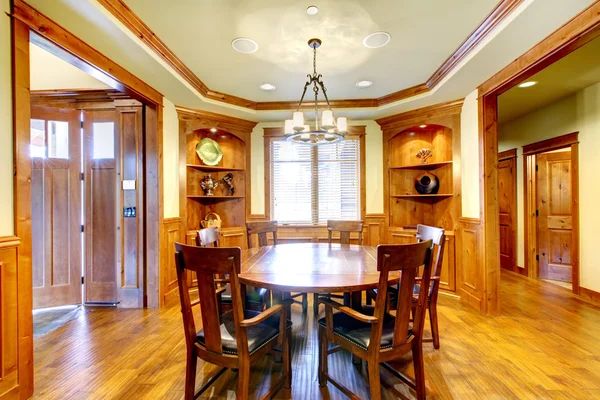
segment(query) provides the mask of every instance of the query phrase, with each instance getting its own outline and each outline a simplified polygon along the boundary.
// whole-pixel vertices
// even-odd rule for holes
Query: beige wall
[[[478,92],[476,89],[465,98],[461,114],[461,179],[462,201],[462,217],[479,218],[480,216],[479,148],[478,149],[479,139],[478,131],[479,127],[478,102],[477,98]]]
[[[499,151],[518,148],[517,169],[517,262],[519,266],[524,266],[524,234],[522,146],[528,144],[578,131],[580,141],[579,168],[580,192],[580,286],[600,292],[600,260],[597,256],[597,246],[594,240],[598,237],[597,228],[600,224],[600,211],[596,204],[600,196],[600,187],[597,174],[600,169],[600,83],[561,100],[513,121],[503,124],[499,128]]]
[[[1,0],[0,21],[0,236],[12,235],[14,233],[13,214],[13,145],[12,106],[12,83],[11,60],[11,42],[10,19],[6,14],[10,9],[8,0]]]
[[[179,134],[179,127],[178,116],[174,104],[163,96],[163,181],[164,203],[164,218],[179,217],[179,142],[178,138]]]
[[[350,121],[349,124],[353,126],[360,126],[364,125],[366,128],[365,148],[366,158],[366,214],[383,213],[383,140],[382,132],[378,124],[372,120],[366,120],[364,121]],[[251,214],[264,214],[265,210],[264,204],[265,200],[264,175],[264,128],[275,127],[283,127],[282,123],[259,123],[252,132],[251,155]]]
[[[33,44],[30,44],[30,90],[76,89],[106,89],[110,88],[109,86],[74,66],[41,48]]]

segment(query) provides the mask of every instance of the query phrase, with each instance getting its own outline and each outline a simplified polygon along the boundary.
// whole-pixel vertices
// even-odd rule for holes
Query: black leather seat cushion
[[[255,352],[278,336],[279,332],[279,324],[280,316],[277,314],[272,316],[263,322],[251,327],[247,328],[248,346],[250,354]],[[222,347],[225,354],[235,355],[238,353],[235,328],[233,311],[228,311],[222,315],[222,322],[220,326]],[[197,333],[196,342],[204,346],[205,344],[205,337],[204,330],[201,330]],[[252,318],[261,313],[250,310],[245,310],[245,319]],[[292,326],[292,322],[288,319],[287,324],[288,328]]]
[[[251,286],[246,286],[246,302],[248,303],[261,304],[265,303],[265,297],[268,291],[267,289],[262,288],[258,288]],[[226,284],[226,289],[221,295],[221,300],[223,304],[231,304],[232,300],[231,299],[231,295],[230,284]]]
[[[388,290],[388,294],[390,298],[390,300],[392,304],[396,304],[398,291],[397,287],[389,287]],[[420,292],[420,285],[416,284],[415,283],[413,290],[413,295],[414,297],[418,297]],[[377,295],[378,290],[376,289],[371,289],[370,292],[373,296],[374,297],[378,296]],[[417,299],[413,299],[414,302]]]
[[[360,347],[366,351],[370,343],[371,325],[357,320],[343,313],[339,312],[333,314],[334,334],[343,338]],[[395,319],[392,315],[386,313],[384,320],[382,335],[380,346],[381,349],[392,348]],[[366,306],[360,311],[364,314],[369,315],[373,315],[374,307]],[[321,318],[318,322],[322,327],[326,327],[326,318]],[[412,334],[412,328],[409,326],[409,338]]]

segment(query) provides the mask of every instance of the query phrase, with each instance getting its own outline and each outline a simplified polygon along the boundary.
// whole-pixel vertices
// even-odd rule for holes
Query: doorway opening
[[[30,152],[31,161],[32,271],[34,309],[82,304],[133,307],[143,307],[143,234],[141,221],[143,205],[143,104],[98,80],[32,42],[30,46],[31,123]],[[37,313],[46,319],[55,314],[59,320],[65,319],[59,309],[55,312]]]

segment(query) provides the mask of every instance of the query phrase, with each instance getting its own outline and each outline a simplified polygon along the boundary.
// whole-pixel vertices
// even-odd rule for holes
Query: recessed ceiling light
[[[418,127],[422,128],[426,128],[428,126],[426,125],[421,125]]]
[[[210,130],[212,133],[216,133],[217,132],[217,128],[213,128],[215,127],[211,128]]]
[[[319,11],[317,6],[311,5],[306,10],[307,14],[312,15],[316,15]]]
[[[363,43],[365,47],[370,48],[378,48],[382,47],[386,45],[390,42],[391,38],[390,34],[386,32],[376,32],[371,34],[370,34],[364,38]]]
[[[537,84],[537,81],[527,81],[529,82],[525,82],[518,85],[519,88],[525,88],[533,86]]]
[[[233,48],[238,52],[247,54],[256,52],[258,49],[258,44],[254,41],[250,39],[246,38],[236,38],[231,43]]]
[[[373,81],[363,80],[358,82],[357,81],[356,86],[359,88],[367,88],[373,85]]]
[[[259,84],[259,88],[262,90],[267,91],[272,91],[276,89],[276,86],[269,83],[264,83],[260,85]]]

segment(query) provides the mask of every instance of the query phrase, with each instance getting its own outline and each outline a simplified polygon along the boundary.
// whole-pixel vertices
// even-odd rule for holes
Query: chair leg
[[[415,376],[416,394],[417,400],[425,400],[426,398],[425,376],[424,369],[423,355],[422,344],[416,344],[413,348],[412,353],[414,369]]]
[[[250,373],[250,366],[249,359],[242,360],[240,357],[238,376],[238,386],[237,399],[242,400],[247,400],[249,397]]]
[[[197,366],[197,355],[193,352],[188,351],[187,358],[186,369],[185,392],[185,400],[193,400],[195,395],[195,382]]]
[[[307,312],[308,306],[308,294],[306,293],[302,293],[302,312],[305,313]]]
[[[380,372],[379,367],[379,362],[375,359],[369,358],[367,367],[368,369],[369,382],[370,394],[372,400],[380,400],[381,398]]]
[[[435,349],[440,349],[439,334],[438,325],[437,308],[435,304],[430,303],[429,306],[430,326],[432,334],[433,341],[433,345]]]
[[[316,293],[314,293],[313,296],[313,307],[314,315],[318,315],[319,311],[318,303],[318,299],[319,295]]]
[[[287,329],[286,339],[282,345],[283,363],[283,368],[285,376],[286,376],[284,386],[286,388],[291,388],[292,378],[291,353],[290,336],[291,338],[291,329]]]
[[[328,374],[328,341],[326,335],[325,328],[319,325],[318,331],[319,349],[319,357],[318,376],[319,386],[323,387],[326,386],[327,382],[324,375]]]

